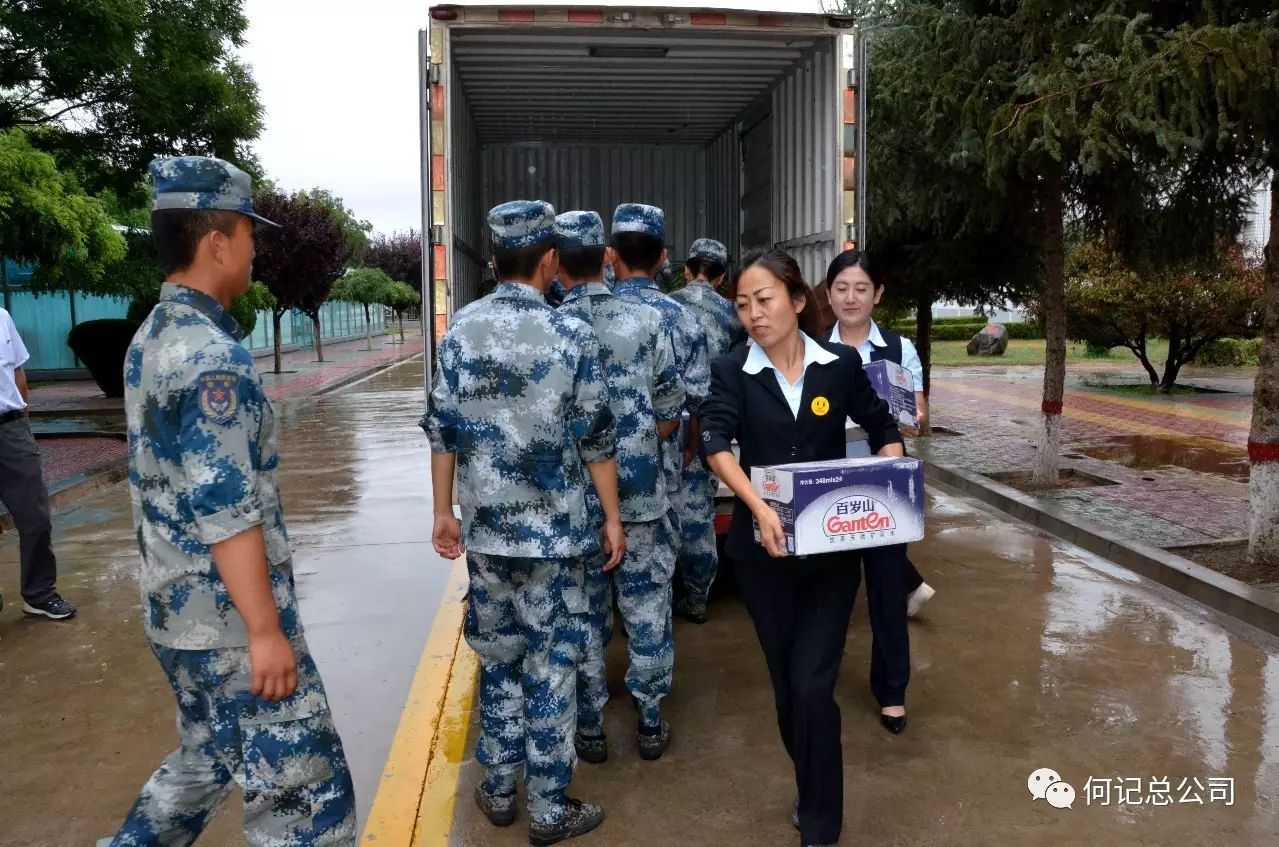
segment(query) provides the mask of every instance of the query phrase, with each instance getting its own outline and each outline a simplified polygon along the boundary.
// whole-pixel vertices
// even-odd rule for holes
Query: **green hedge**
[[[989,321],[970,321],[963,323],[935,323],[932,328],[931,337],[933,341],[968,341],[988,325]],[[1043,332],[1037,324],[1024,322],[1011,322],[1003,325],[1007,331],[1010,339],[1029,340],[1044,338]],[[913,323],[898,323],[891,328],[899,333],[913,339],[917,337],[917,326]]]
[[[1193,361],[1195,365],[1214,367],[1246,367],[1259,365],[1261,342],[1261,338],[1253,339],[1223,338],[1210,343],[1200,350]]]

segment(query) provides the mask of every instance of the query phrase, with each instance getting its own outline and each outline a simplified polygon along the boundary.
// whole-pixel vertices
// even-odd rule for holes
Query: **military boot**
[[[687,597],[683,597],[675,604],[675,613],[692,623],[700,625],[706,623],[708,619],[707,603],[691,600]]]
[[[477,806],[486,817],[494,826],[501,827],[510,826],[514,822],[516,815],[515,805],[516,797],[514,793],[507,795],[497,795],[486,793],[482,784],[475,787],[474,798]]]
[[[573,799],[567,799],[567,806],[562,821],[557,824],[530,824],[529,843],[535,847],[542,847],[586,834],[598,827],[604,819],[603,809],[599,805],[586,803]]]
[[[601,732],[591,735],[583,734],[580,730],[575,734],[574,743],[576,752],[579,759],[592,764],[600,764],[606,761],[608,757],[608,753],[606,736]]]
[[[664,718],[656,728],[648,728],[641,725],[637,734],[640,754],[642,759],[650,761],[660,759],[670,743],[672,736],[672,730],[670,725]]]

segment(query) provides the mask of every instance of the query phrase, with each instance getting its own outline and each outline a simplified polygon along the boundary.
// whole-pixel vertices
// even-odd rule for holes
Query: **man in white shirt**
[[[44,484],[39,450],[27,422],[28,386],[23,367],[30,357],[9,313],[0,307],[0,501],[9,511],[19,535],[23,608],[25,614],[60,620],[72,617],[77,609],[55,592],[56,562],[51,543],[51,512],[47,490]]]

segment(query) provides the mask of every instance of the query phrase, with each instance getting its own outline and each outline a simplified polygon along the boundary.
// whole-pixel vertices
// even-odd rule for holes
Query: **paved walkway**
[[[127,459],[127,447],[123,439],[123,406],[120,398],[105,398],[92,380],[45,383],[33,389],[31,400],[33,424],[41,451],[45,482],[52,488]],[[325,363],[316,362],[314,351],[309,348],[291,351],[282,355],[282,374],[274,375],[272,357],[258,358],[257,363],[270,399],[277,402],[323,391],[372,369],[423,352],[423,338],[410,327],[403,345],[397,336],[374,336],[372,352],[366,351],[364,339],[325,345]],[[104,430],[115,431],[115,436],[65,434],[69,432],[100,432]]]
[[[908,699],[910,725],[901,737],[882,730],[868,685],[870,643],[864,598],[858,598],[836,695],[844,717],[844,844],[862,847],[944,847],[1214,844],[1279,844],[1279,655],[1273,640],[1239,634],[1217,616],[1103,560],[960,498],[930,490],[927,540],[912,546],[913,557],[938,594],[910,629],[913,669]],[[580,847],[641,847],[679,844],[766,847],[799,843],[789,820],[795,778],[777,733],[767,673],[748,617],[736,597],[719,595],[711,604],[711,622],[701,627],[676,622],[676,677],[665,711],[676,733],[670,750],[659,762],[641,762],[635,745],[635,714],[623,687],[625,638],[615,637],[610,657],[609,762],[599,766],[580,763],[571,793],[606,806],[606,821]],[[482,770],[473,758],[478,716],[472,687],[475,663],[462,643],[441,722],[442,739],[425,781],[414,846],[509,847],[526,843],[527,815],[507,830],[496,830],[481,817],[470,796]],[[1027,778],[1038,768],[1052,768],[1077,794],[1072,809],[1060,809],[1030,797]],[[378,832],[365,831],[365,847],[386,844]]]
[[[1135,396],[1086,386],[1085,382],[1142,382],[1141,371],[1117,365],[1075,367],[1070,371],[1064,405],[1063,465],[1099,477],[1103,485],[1043,493],[1040,497],[1138,541],[1163,547],[1211,542],[1245,536],[1248,505],[1246,444],[1251,415],[1253,373],[1186,368],[1181,382],[1225,392],[1167,397]],[[915,446],[919,455],[987,474],[1031,469],[1041,425],[1042,369],[1013,367],[996,371],[988,369],[938,368],[932,382],[932,422],[963,434],[958,436],[939,435]]]

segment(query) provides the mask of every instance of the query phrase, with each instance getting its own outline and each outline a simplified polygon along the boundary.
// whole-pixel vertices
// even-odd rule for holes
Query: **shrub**
[[[1045,327],[1037,322],[1012,322],[1004,325],[1008,332],[1010,339],[1025,340],[1041,340],[1045,338]]]
[[[1111,357],[1111,348],[1101,344],[1096,344],[1090,341],[1085,344],[1084,358],[1089,359],[1107,359]]]
[[[103,319],[82,323],[73,327],[67,336],[67,343],[89,371],[95,381],[107,397],[122,397],[124,392],[123,378],[124,364],[128,347],[140,323],[126,319]]]
[[[1206,345],[1198,352],[1193,361],[1195,365],[1210,367],[1244,367],[1259,365],[1261,339],[1220,338]]]

